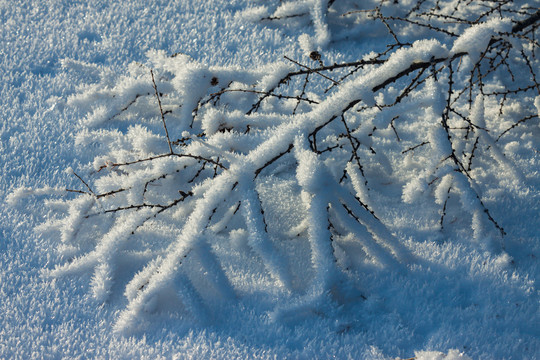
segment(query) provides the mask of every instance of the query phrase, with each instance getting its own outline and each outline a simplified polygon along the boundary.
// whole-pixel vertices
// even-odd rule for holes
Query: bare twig
[[[161,102],[154,76],[152,68],[150,71],[152,79],[152,81],[158,103],[162,121],[165,132],[168,145],[170,152],[170,154],[173,154],[173,151],[171,142],[166,124]]]

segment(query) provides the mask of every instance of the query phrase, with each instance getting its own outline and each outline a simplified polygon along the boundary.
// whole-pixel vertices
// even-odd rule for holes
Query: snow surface
[[[1,123],[0,132],[0,196],[3,200],[0,219],[0,358],[213,358],[344,358],[391,359],[397,357],[423,359],[534,359],[540,357],[538,259],[540,255],[540,167],[538,131],[506,143],[506,154],[518,165],[516,169],[494,145],[494,138],[487,132],[479,133],[484,145],[492,145],[491,157],[509,174],[509,179],[488,179],[504,183],[485,196],[490,209],[509,235],[504,239],[505,252],[490,251],[478,245],[483,235],[478,206],[466,180],[444,168],[435,195],[437,208],[422,200],[425,183],[421,176],[408,182],[402,197],[411,203],[392,207],[394,197],[401,198],[388,183],[372,185],[387,191],[372,199],[352,165],[348,167],[356,191],[379,212],[392,215],[391,229],[416,260],[403,272],[376,270],[362,272],[361,291],[367,298],[347,303],[341,308],[332,308],[320,297],[323,316],[307,316],[299,303],[283,321],[271,321],[284,315],[272,311],[272,305],[282,294],[280,289],[269,295],[266,284],[273,280],[246,266],[244,284],[259,286],[218,309],[219,317],[194,324],[155,313],[148,329],[129,337],[114,332],[116,321],[125,313],[124,288],[117,291],[109,274],[131,268],[120,259],[110,262],[127,238],[110,232],[90,256],[76,266],[91,269],[83,276],[50,277],[50,271],[62,273],[69,247],[58,252],[58,243],[68,244],[69,231],[47,232],[47,221],[55,219],[54,196],[65,186],[77,189],[80,183],[69,169],[77,169],[94,160],[94,133],[84,127],[97,126],[121,109],[121,98],[86,115],[86,99],[71,97],[98,82],[103,73],[110,74],[111,86],[121,86],[125,95],[154,91],[150,82],[127,77],[121,85],[111,82],[135,67],[132,62],[147,63],[146,53],[161,50],[166,54],[183,53],[195,60],[186,64],[198,78],[210,76],[206,65],[257,68],[268,75],[262,83],[269,88],[291,68],[283,63],[263,68],[287,56],[300,59],[307,50],[324,48],[331,61],[354,60],[371,49],[361,42],[329,44],[330,34],[320,10],[328,1],[306,1],[315,29],[307,24],[299,34],[247,21],[238,14],[254,5],[247,1],[48,1],[4,1],[0,2]],[[260,255],[272,276],[284,283],[291,282],[272,250],[264,246],[264,223],[247,223],[250,237],[239,229],[231,233],[231,243],[246,259]],[[447,239],[432,225],[453,181],[457,185],[463,205],[471,213],[474,234],[463,231]],[[327,171],[297,138],[294,151],[300,164],[296,179],[303,188],[301,203],[322,209],[327,199],[317,191],[326,184],[313,180]],[[266,221],[302,227],[297,218],[282,218],[279,206],[293,207],[299,215],[305,210],[294,202],[294,178],[276,182],[269,178],[257,190],[264,201],[275,204]],[[309,232],[314,240],[313,260],[325,263],[314,276],[323,287],[334,275],[322,237],[327,229],[321,211],[313,212]],[[411,61],[449,55],[447,49],[434,40],[417,42],[411,51],[404,51],[387,63],[386,73],[396,74]],[[508,30],[508,23],[494,20],[469,31],[453,45],[452,52],[470,51],[474,61],[486,39],[477,34]],[[441,158],[449,152],[445,136],[440,127],[431,129],[428,137]],[[378,81],[380,74],[374,71],[336,100],[345,104],[350,91],[364,92]],[[136,143],[146,129],[136,126],[128,130],[135,148],[143,150],[166,145],[148,136],[153,143]],[[260,212],[253,187],[242,189],[245,215]],[[372,239],[364,239],[364,251],[373,252],[382,264],[393,264],[394,258],[385,254]],[[207,115],[202,126],[210,133],[217,130],[225,115],[217,113]],[[120,217],[116,220],[134,228],[146,216],[143,211],[136,217]],[[477,126],[485,123],[478,99],[470,113]],[[222,295],[230,293],[218,270],[213,275]],[[129,301],[135,300],[139,283],[130,283],[125,292]],[[227,122],[244,124],[244,114],[227,113]],[[459,213],[450,213],[447,220],[454,227],[462,226]],[[404,169],[422,168],[412,156],[405,158]],[[76,204],[81,214],[91,205],[85,197]],[[326,106],[313,122],[336,110]],[[269,188],[280,187],[280,198],[273,198]],[[203,314],[194,298],[191,312]],[[359,250],[351,240],[343,251]],[[284,4],[280,11],[295,10],[293,5]],[[251,9],[251,18],[265,12]],[[79,112],[70,105],[79,100]],[[279,120],[268,117],[268,126]],[[99,191],[110,191],[106,182]],[[202,256],[202,261],[212,262],[210,256]],[[195,79],[181,78],[182,85]],[[145,269],[150,275],[157,265]],[[68,219],[68,228],[78,228]],[[108,101],[106,92],[98,100]],[[539,96],[534,104],[540,112]],[[231,70],[230,79],[240,73]],[[197,248],[202,255],[209,249]]]

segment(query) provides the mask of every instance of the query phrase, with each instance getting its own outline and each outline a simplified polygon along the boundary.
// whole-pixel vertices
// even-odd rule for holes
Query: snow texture
[[[530,33],[512,37],[512,27],[539,9],[534,2],[514,1],[487,12],[485,1],[345,1],[319,0],[277,1],[32,1],[0,2],[1,40],[0,198],[4,200],[0,215],[0,358],[257,359],[293,358],[384,359],[535,359],[540,352],[538,300],[540,130],[539,53]],[[329,71],[311,69],[360,60],[382,62]],[[504,51],[496,55],[491,47],[502,44]],[[292,72],[309,71],[285,80]],[[475,85],[468,91],[469,76]]]

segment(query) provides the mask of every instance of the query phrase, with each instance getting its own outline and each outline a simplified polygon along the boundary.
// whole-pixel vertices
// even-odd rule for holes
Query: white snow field
[[[540,66],[538,1],[400,0],[396,1],[114,0],[0,0],[0,202],[0,359],[170,359],[540,359],[539,267],[540,242]]]

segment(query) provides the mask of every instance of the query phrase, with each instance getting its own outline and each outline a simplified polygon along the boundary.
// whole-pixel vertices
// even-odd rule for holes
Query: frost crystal
[[[264,21],[308,17],[314,32],[298,37],[312,60],[309,66],[292,59],[253,69],[206,66],[184,55],[169,57],[160,52],[149,52],[148,65],[134,64],[126,75],[115,80],[105,77],[67,102],[86,112],[85,129],[75,137],[79,147],[94,144],[94,162],[72,174],[81,181],[81,189],[67,189],[76,197],[62,202],[67,214],[46,225],[61,231],[60,248],[66,260],[50,272],[54,276],[91,272],[91,291],[98,301],[108,301],[119,286],[123,288],[128,303],[114,327],[125,334],[139,330],[152,313],[166,313],[200,323],[210,322],[221,305],[255,289],[276,297],[270,318],[281,319],[300,313],[322,313],[363,296],[359,288],[361,271],[383,269],[401,273],[416,261],[394,232],[388,206],[381,201],[392,186],[403,190],[391,201],[413,203],[421,201],[440,210],[439,230],[444,230],[450,198],[460,198],[453,215],[464,211],[469,214],[460,223],[481,248],[499,251],[493,239],[506,233],[490,211],[482,194],[491,184],[486,174],[496,174],[523,183],[523,175],[499,149],[498,138],[493,137],[494,113],[485,109],[490,97],[503,96],[500,114],[504,114],[506,100],[519,96],[528,110],[539,112],[539,97],[530,97],[528,91],[538,87],[536,80],[513,91],[488,93],[500,74],[530,71],[538,61],[503,39],[512,28],[510,19],[465,20],[459,23],[463,35],[457,37],[453,26],[435,16],[434,25],[422,23],[415,16],[423,3],[405,13],[392,14],[390,5],[382,3],[373,9],[350,9],[339,14],[346,29],[332,26],[337,10],[350,3],[314,0],[285,2],[275,6],[249,9],[249,18]],[[395,42],[385,50],[348,63],[325,64],[321,50],[352,29],[362,29],[366,22],[379,24]],[[449,37],[406,42],[411,26],[426,28]],[[64,192],[54,187],[37,190],[20,189],[9,197],[10,204],[27,195],[57,195]],[[505,60],[511,56],[521,56],[514,72]],[[460,67],[467,56],[473,65]],[[353,241],[356,251],[346,251]],[[66,66],[83,66],[67,61]],[[517,37],[512,43],[528,40]]]

